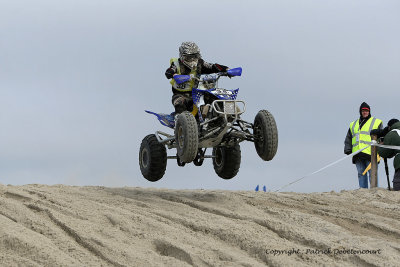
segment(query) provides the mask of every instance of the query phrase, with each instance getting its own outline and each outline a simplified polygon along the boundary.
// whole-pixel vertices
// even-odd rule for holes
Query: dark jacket
[[[347,156],[348,155],[352,153],[352,136],[350,128],[349,127],[344,143],[344,152]],[[352,157],[352,163],[355,164],[356,159],[359,158],[365,159],[367,160],[371,160],[371,155],[361,152]],[[367,118],[363,119],[361,115],[359,119],[360,121],[360,130],[366,122],[371,118],[371,116],[370,114]],[[378,129],[382,129],[382,122],[378,127]]]
[[[389,131],[384,138],[384,140],[383,144],[386,145],[396,146],[400,146],[400,122],[397,122],[391,126],[391,131]],[[398,150],[391,149],[378,147],[378,153],[381,157],[386,158],[390,158],[395,157],[393,162],[395,170],[396,170],[400,169],[400,149]],[[395,131],[399,129],[399,132]]]
[[[227,71],[228,67],[226,66],[215,63],[216,64],[209,63],[200,58],[198,62],[197,69],[197,73],[198,75],[205,74],[209,74],[214,73],[223,72]],[[172,79],[173,75],[177,73],[177,68],[173,62],[172,62],[170,67],[166,70],[165,75],[168,79]],[[182,63],[180,59],[179,60],[180,70],[182,75],[186,75],[190,74],[191,70]],[[173,87],[172,89],[173,93],[183,93],[176,90]]]

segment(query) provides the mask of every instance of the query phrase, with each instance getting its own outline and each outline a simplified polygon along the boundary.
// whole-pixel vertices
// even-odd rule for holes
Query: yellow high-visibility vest
[[[350,129],[352,136],[352,151],[353,153],[361,149],[370,145],[371,139],[370,132],[374,129],[378,129],[379,125],[383,122],[380,120],[376,118],[372,117],[362,126],[361,130],[360,128],[359,119],[350,123]],[[366,154],[371,154],[371,147],[369,147],[362,151],[362,152]]]
[[[181,92],[188,92],[192,91],[195,82],[193,78],[189,81],[181,84],[177,84],[175,80],[172,78],[170,82],[174,89],[175,89]],[[170,63],[170,64],[174,63],[174,64],[177,68],[177,72],[176,74],[180,75],[181,73],[180,65],[178,59],[179,58],[171,58]],[[192,69],[189,75],[192,75],[197,76],[197,68],[193,69]]]

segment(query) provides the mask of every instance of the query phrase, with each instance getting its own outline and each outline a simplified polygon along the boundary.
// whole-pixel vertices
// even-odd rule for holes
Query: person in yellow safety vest
[[[360,114],[360,118],[350,123],[350,126],[345,139],[344,146],[344,153],[348,155],[368,146],[368,142],[371,142],[370,132],[374,129],[382,129],[382,120],[372,117],[370,111],[370,106],[366,103],[364,101],[361,105],[359,110]],[[356,166],[358,174],[358,179],[360,188],[368,188],[368,179],[370,182],[370,171],[364,175],[363,174],[364,171],[371,162],[371,147],[369,147],[364,150],[353,157],[352,161]]]
[[[190,75],[199,78],[201,74],[208,74],[222,72],[226,72],[229,68],[226,66],[215,63],[216,64],[209,63],[204,61],[201,56],[199,47],[193,42],[183,42],[179,48],[179,58],[172,58],[170,61],[170,67],[166,70],[165,75],[168,79],[171,79],[172,90],[173,94],[172,99],[172,103],[175,109],[176,114],[186,111],[192,111],[193,107],[192,94],[191,96],[192,89],[198,87],[198,81],[192,79],[189,81],[178,85],[173,78],[174,75]]]

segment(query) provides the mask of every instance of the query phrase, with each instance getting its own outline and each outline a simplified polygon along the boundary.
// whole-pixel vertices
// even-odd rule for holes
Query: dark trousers
[[[193,109],[193,102],[192,98],[191,93],[174,93],[172,97],[172,104],[173,104],[175,109],[175,113],[181,113],[184,111],[192,111]]]
[[[396,170],[394,175],[393,182],[393,190],[396,191],[400,191],[400,168]]]

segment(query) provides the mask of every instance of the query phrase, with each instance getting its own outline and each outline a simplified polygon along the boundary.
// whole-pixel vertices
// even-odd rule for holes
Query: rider
[[[201,74],[208,74],[222,72],[226,72],[229,68],[226,66],[215,63],[213,64],[206,62],[201,58],[200,49],[194,42],[183,42],[179,48],[179,58],[172,58],[170,61],[170,67],[166,70],[165,75],[168,79],[171,79],[172,90],[173,94],[172,99],[172,103],[175,109],[175,115],[184,111],[192,111],[193,107],[193,103],[191,93],[192,89],[198,87],[198,82],[195,78],[181,84],[177,84],[173,77],[175,75],[190,75],[199,78]]]

